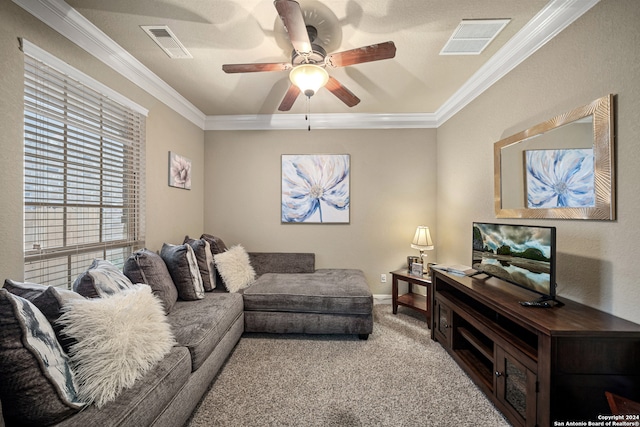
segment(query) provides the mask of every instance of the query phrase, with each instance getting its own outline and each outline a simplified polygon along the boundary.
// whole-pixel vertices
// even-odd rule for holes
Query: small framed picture
[[[190,190],[191,188],[191,160],[185,157],[169,151],[169,186],[179,188]]]
[[[417,263],[413,262],[411,266],[411,273],[412,275],[421,276],[423,275],[423,263]]]
[[[408,272],[411,272],[413,262],[414,263],[419,263],[420,261],[420,257],[416,256],[408,256],[407,259],[407,268]]]

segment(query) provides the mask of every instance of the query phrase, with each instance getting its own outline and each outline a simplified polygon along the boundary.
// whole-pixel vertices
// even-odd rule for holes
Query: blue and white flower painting
[[[526,151],[526,169],[527,203],[529,208],[579,208],[595,206],[594,156],[592,149],[556,149],[552,150],[532,150]]]
[[[349,192],[350,160],[350,155],[282,155],[282,199],[281,206],[283,223],[349,223],[350,196]]]

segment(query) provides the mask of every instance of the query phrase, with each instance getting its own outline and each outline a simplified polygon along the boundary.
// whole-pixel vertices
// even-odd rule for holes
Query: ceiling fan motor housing
[[[294,67],[301,64],[307,63],[316,64],[320,64],[324,63],[324,60],[327,55],[325,49],[318,45],[311,43],[312,51],[311,53],[307,55],[300,54],[294,50],[292,53],[292,57],[291,62]]]

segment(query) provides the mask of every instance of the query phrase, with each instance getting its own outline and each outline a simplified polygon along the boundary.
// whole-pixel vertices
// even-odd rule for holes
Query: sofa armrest
[[[266,252],[249,252],[250,262],[255,271],[257,276],[267,273],[313,273],[315,270],[315,253],[288,253]]]

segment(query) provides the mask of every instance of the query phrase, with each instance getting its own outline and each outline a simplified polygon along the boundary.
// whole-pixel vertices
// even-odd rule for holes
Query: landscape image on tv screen
[[[555,286],[552,286],[554,261],[555,229],[551,227],[542,227],[483,223],[473,223],[473,249],[472,264],[473,268],[490,275],[497,277],[542,294],[554,296]]]

